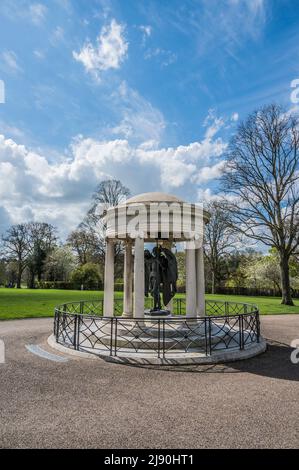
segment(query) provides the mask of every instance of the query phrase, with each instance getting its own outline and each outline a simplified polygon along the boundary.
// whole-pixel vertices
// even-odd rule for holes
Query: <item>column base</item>
[[[195,316],[200,317],[205,317],[206,315],[205,310],[201,310],[203,311],[197,311]]]
[[[122,318],[133,318],[133,312],[123,312],[122,314]]]

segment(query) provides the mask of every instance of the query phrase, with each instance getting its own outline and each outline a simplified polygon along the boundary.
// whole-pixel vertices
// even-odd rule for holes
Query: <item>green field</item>
[[[48,290],[12,289],[0,288],[0,319],[8,319],[52,316],[54,311],[54,306],[67,302],[83,300],[95,300],[103,297],[103,292],[66,290]],[[253,303],[258,305],[262,314],[270,314],[299,313],[299,300],[295,301],[296,306],[291,307],[280,305],[280,298],[272,297],[227,296],[221,295],[206,295],[207,299],[231,301],[232,302],[242,302]],[[123,293],[116,293],[115,295],[121,297]]]

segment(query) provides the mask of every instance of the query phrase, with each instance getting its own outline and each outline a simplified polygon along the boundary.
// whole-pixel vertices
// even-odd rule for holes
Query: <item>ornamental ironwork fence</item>
[[[186,307],[185,299],[173,299],[173,316],[162,318],[125,318],[120,316],[122,312],[122,299],[117,298],[115,302],[115,317],[103,317],[103,300],[74,302],[63,304],[55,308],[54,331],[56,342],[73,349],[99,354],[103,353],[116,356],[141,352],[146,355],[153,355],[159,358],[170,357],[179,353],[202,354],[208,356],[224,350],[235,349],[243,350],[260,341],[260,323],[258,307],[251,304],[215,301],[206,300],[204,317],[190,317],[185,315]]]
[[[258,311],[258,307],[254,304],[250,304],[239,302],[230,302],[214,300],[205,300],[205,315],[219,316],[250,313]],[[102,298],[98,300],[69,302],[56,307],[57,310],[67,313],[73,314],[103,316],[104,303]],[[186,316],[186,298],[174,298],[172,301],[172,312],[174,316]],[[114,316],[121,316],[123,312],[123,298],[114,298]],[[152,298],[145,298],[145,308],[147,309],[153,307],[153,302]]]

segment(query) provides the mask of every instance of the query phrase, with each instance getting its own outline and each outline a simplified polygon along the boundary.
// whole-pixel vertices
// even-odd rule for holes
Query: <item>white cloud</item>
[[[4,81],[0,79],[0,104],[4,104],[5,102],[5,85]]]
[[[142,142],[151,140],[159,142],[166,127],[166,123],[163,114],[149,102],[142,97],[136,90],[130,88],[124,80],[115,92],[114,92],[112,97],[114,106],[118,114],[122,115],[120,122],[110,130],[112,134],[132,140],[135,142]]]
[[[234,6],[240,6],[240,7],[244,6],[255,15],[258,14],[262,13],[264,10],[264,0],[229,0],[229,3]]]
[[[64,236],[79,223],[89,204],[91,195],[97,183],[104,178],[114,177],[120,179],[134,191],[138,192],[163,189],[165,191],[193,187],[196,193],[198,182],[208,181],[210,173],[217,177],[223,164],[221,156],[227,144],[221,140],[205,136],[201,141],[175,147],[160,147],[155,139],[133,144],[126,139],[100,140],[78,136],[71,144],[67,152],[54,161],[40,151],[34,151],[0,135],[0,206],[13,223],[29,219],[50,221],[58,226]]]
[[[6,16],[12,21],[17,21],[22,20],[29,21],[35,25],[39,26],[45,21],[48,8],[44,4],[40,3],[35,3],[27,1],[15,0],[11,0],[7,1],[0,1],[0,13]]]
[[[144,57],[147,60],[151,59],[156,58],[158,59],[161,66],[165,67],[174,63],[177,61],[177,54],[173,53],[171,50],[167,50],[159,47],[153,49],[151,48],[146,51]]]
[[[46,57],[45,56],[44,52],[38,49],[35,49],[33,52],[34,55],[37,59],[42,60]]]
[[[140,25],[139,28],[142,34],[142,46],[145,46],[146,40],[151,36],[152,32],[152,27],[149,25]]]
[[[1,54],[2,64],[2,68],[9,72],[16,73],[17,73],[23,70],[22,69],[18,63],[18,58],[15,52],[11,50],[6,50]]]
[[[169,23],[181,33],[191,37],[194,45],[194,53],[197,57],[204,58],[214,57],[214,61],[217,60],[218,65],[223,63],[223,67],[226,67],[226,61],[228,56],[238,60],[238,56],[237,52],[249,41],[257,41],[263,33],[264,29],[271,7],[271,3],[264,0],[227,0],[223,1],[215,0],[202,0],[200,3],[200,8],[187,10],[184,6],[184,1],[181,6],[174,8],[170,5],[163,11],[166,16],[167,13],[167,23]]]
[[[150,25],[141,25],[139,28],[145,36],[150,37],[152,32],[152,29]]]
[[[236,196],[229,194],[228,194],[221,192],[214,193],[210,188],[199,188],[197,191],[197,202],[207,203],[207,204],[211,202],[224,202],[222,201],[231,202],[236,202]]]
[[[136,152],[140,162],[155,165],[160,171],[161,184],[167,188],[177,188],[185,184],[189,180],[195,180],[199,177],[198,172],[198,168],[204,166],[204,172],[206,173],[216,165],[206,166],[210,159],[214,160],[221,156],[227,146],[220,138],[213,141],[206,137],[203,141],[192,143],[186,146],[180,146],[173,148],[164,148],[156,150],[146,149],[139,147]],[[213,171],[216,178],[216,173],[220,174],[220,164]]]
[[[0,206],[0,233],[4,233],[6,229],[7,229],[11,222],[11,220],[8,213],[7,213],[6,209]]]
[[[237,122],[239,118],[239,114],[236,112],[234,112],[231,116],[231,121],[236,122]]]
[[[30,16],[32,22],[37,25],[41,24],[44,20],[47,12],[47,8],[45,5],[38,3],[34,3],[29,6],[29,18]]]
[[[124,25],[117,23],[114,18],[109,25],[103,27],[98,37],[95,45],[89,42],[86,43],[79,52],[73,51],[73,56],[75,59],[83,64],[87,72],[91,73],[99,79],[101,72],[110,69],[118,69],[126,57],[128,48],[128,43],[125,38],[124,33]]]
[[[50,37],[50,42],[53,46],[57,46],[60,42],[64,40],[64,30],[61,26],[57,26],[54,30]]]
[[[217,117],[214,109],[210,109],[206,118],[204,122],[204,127],[208,128],[207,129],[205,135],[207,139],[209,139],[213,138],[216,133],[223,127],[225,123],[223,118],[221,117]]]
[[[71,14],[73,10],[72,3],[71,5],[71,0],[55,0],[56,3],[63,9],[68,13]]]
[[[209,187],[204,189],[203,188],[199,188],[197,192],[197,198],[198,202],[209,203],[209,202],[218,201],[222,199],[222,197],[217,194],[214,194]]]
[[[206,166],[202,167],[196,176],[195,174],[193,181],[199,184],[204,183],[208,181],[217,179],[224,173],[226,161],[222,160],[218,162],[211,166]]]
[[[14,126],[11,126],[5,122],[1,120],[0,121],[0,128],[1,132],[11,137],[18,138],[23,138],[25,137],[24,132],[20,129]]]

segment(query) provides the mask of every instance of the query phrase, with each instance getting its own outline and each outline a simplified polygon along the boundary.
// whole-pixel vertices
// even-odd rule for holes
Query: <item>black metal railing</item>
[[[256,312],[258,309],[257,305],[238,302],[230,302],[214,300],[205,300],[205,316],[221,316],[251,313]],[[87,301],[68,302],[55,308],[63,312],[73,314],[103,316],[103,307],[104,309],[103,299]],[[176,316],[186,316],[186,298],[174,298],[172,301],[172,313]],[[114,316],[121,316],[123,311],[123,298],[114,298]],[[145,298],[145,308],[150,308],[153,306],[153,302],[152,298]]]
[[[260,341],[260,322],[258,309],[255,305],[239,303],[206,300],[205,316],[199,317],[189,317],[185,315],[185,299],[178,298],[173,303],[173,309],[175,313],[172,317],[160,318],[126,318],[118,316],[110,317],[103,316],[103,301],[85,301],[68,303],[55,307],[54,334],[57,342],[76,350],[88,351],[97,354],[105,352],[112,356],[141,352],[146,355],[154,355],[160,358],[168,357],[179,352],[195,354],[202,354],[208,356],[224,350],[235,349],[243,350],[251,345]],[[119,316],[122,311],[122,299],[116,299],[115,304],[118,308],[114,310]]]

